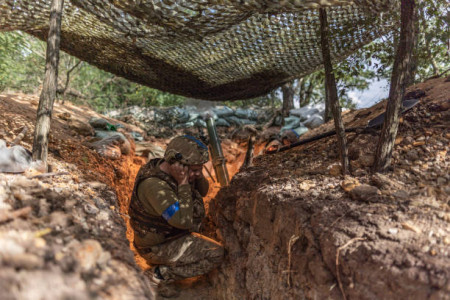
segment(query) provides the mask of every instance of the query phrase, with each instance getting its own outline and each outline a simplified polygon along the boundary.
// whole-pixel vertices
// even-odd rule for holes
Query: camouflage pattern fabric
[[[224,249],[221,244],[211,239],[196,233],[192,233],[159,245],[152,246],[149,253],[142,253],[141,256],[147,260],[147,262],[153,265],[159,265],[160,272],[166,281],[184,279],[199,276],[207,273],[219,266],[223,259],[224,253]]]

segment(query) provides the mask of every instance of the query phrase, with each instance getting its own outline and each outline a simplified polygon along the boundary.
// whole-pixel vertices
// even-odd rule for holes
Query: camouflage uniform
[[[166,160],[170,160],[176,152],[169,146],[164,159],[154,159],[141,168],[137,176],[129,209],[129,213],[131,220],[131,225],[135,233],[134,245],[140,255],[146,259],[150,265],[157,265],[164,280],[177,280],[201,275],[207,273],[218,266],[223,258],[223,247],[217,242],[197,233],[205,214],[202,196],[206,195],[208,187],[206,179],[202,178],[193,184],[179,186],[174,178],[160,169],[159,165]],[[156,211],[169,210],[175,201],[186,210],[192,221],[188,222],[190,229],[172,226],[164,215]],[[190,154],[192,148],[196,148],[197,144],[179,140],[181,147],[187,144],[190,148],[184,150],[182,163],[186,163],[189,159],[192,164],[204,163],[205,157],[204,152],[200,158]],[[164,194],[168,198],[158,198],[158,203],[145,203],[149,196],[154,202],[155,195],[160,189],[165,189]],[[206,189],[201,187],[202,181],[206,183]]]

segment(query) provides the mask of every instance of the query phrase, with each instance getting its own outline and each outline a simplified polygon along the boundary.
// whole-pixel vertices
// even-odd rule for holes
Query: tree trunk
[[[299,80],[299,93],[298,91],[299,97],[299,105],[300,107],[304,106],[301,104],[304,103],[305,89],[305,81],[306,83],[305,77],[304,77]]]
[[[418,60],[418,46],[420,33],[419,22],[419,14],[417,10],[415,10],[414,21],[413,20],[414,30],[414,34],[412,50],[411,58],[411,62],[409,66],[407,71],[405,87],[407,87],[414,84],[415,82],[415,75],[417,70]]]
[[[61,26],[61,19],[64,0],[53,0],[51,4],[50,24],[47,44],[46,59],[45,76],[43,84],[43,88],[40,97],[35,128],[32,154],[33,160],[40,160],[44,163],[45,169],[47,166],[48,144],[48,138],[50,130],[50,126],[53,106],[56,96],[59,58],[59,53]]]
[[[70,80],[70,73],[76,69],[82,62],[80,59],[72,68],[67,71],[66,75],[66,79],[65,86],[63,90],[62,97],[62,105],[64,105],[65,101],[66,92],[67,92],[69,86]]]
[[[393,146],[397,133],[399,121],[399,115],[405,90],[407,75],[411,60],[412,50],[414,39],[414,18],[415,0],[401,0],[401,27],[400,38],[394,63],[388,102],[387,104],[386,115],[381,132],[380,139],[377,146],[373,171],[385,171],[390,164],[391,160]]]
[[[300,104],[302,105],[300,106],[305,106],[309,104],[312,95],[314,84],[313,78],[310,78],[308,85],[308,87],[306,89],[304,97],[304,102]]]
[[[325,105],[324,118],[324,122],[327,123],[331,118],[331,108],[329,98],[329,92],[327,87],[326,86],[327,84],[325,80]]]
[[[289,111],[294,108],[294,91],[292,82],[288,82],[290,83],[287,83],[282,86],[283,98],[283,104],[282,111],[283,117],[285,117],[289,115]]]
[[[329,106],[333,115],[341,161],[342,168],[342,172],[344,175],[348,173],[348,168],[349,164],[348,157],[348,151],[346,143],[346,138],[345,131],[341,115],[341,111],[338,99],[335,79],[332,66],[329,45],[328,41],[329,37],[327,14],[325,8],[320,8],[320,23],[321,41],[322,53],[325,69],[325,88],[327,92]]]

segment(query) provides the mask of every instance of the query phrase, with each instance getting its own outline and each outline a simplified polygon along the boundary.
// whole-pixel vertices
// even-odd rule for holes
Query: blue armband
[[[179,202],[176,202],[170,206],[162,213],[162,217],[167,221],[169,221],[173,216],[179,209]]]

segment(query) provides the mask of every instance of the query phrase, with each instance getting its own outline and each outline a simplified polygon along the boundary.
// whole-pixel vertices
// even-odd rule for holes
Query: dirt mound
[[[62,107],[56,103],[49,145],[49,162],[54,176],[27,173],[23,175],[0,174],[0,243],[5,246],[0,251],[0,273],[3,299],[26,299],[30,298],[61,299],[65,298],[82,299],[94,298],[111,299],[152,299],[152,294],[146,280],[137,266],[126,235],[125,218],[126,207],[136,172],[144,160],[131,155],[123,156],[118,160],[105,159],[86,146],[90,132],[88,122],[91,117],[98,115],[89,110],[68,105]],[[0,138],[10,142],[26,125],[29,129],[21,144],[31,150],[38,97],[20,94],[0,95]]]
[[[228,253],[226,262],[212,279],[218,299],[343,299],[450,299],[450,210],[449,159],[447,151],[450,137],[449,98],[450,83],[441,78],[410,87],[409,91],[424,91],[419,104],[404,115],[394,150],[392,172],[370,175],[369,168],[372,163],[378,135],[348,133],[352,175],[344,180],[339,174],[339,160],[334,137],[303,145],[286,152],[257,158],[254,166],[237,174],[229,187],[221,190],[211,204],[214,221],[217,225],[218,235],[225,245]],[[349,112],[343,116],[347,127],[366,125],[368,120],[382,112],[385,102],[368,109]],[[307,134],[306,138],[332,129],[332,124],[326,124]]]

